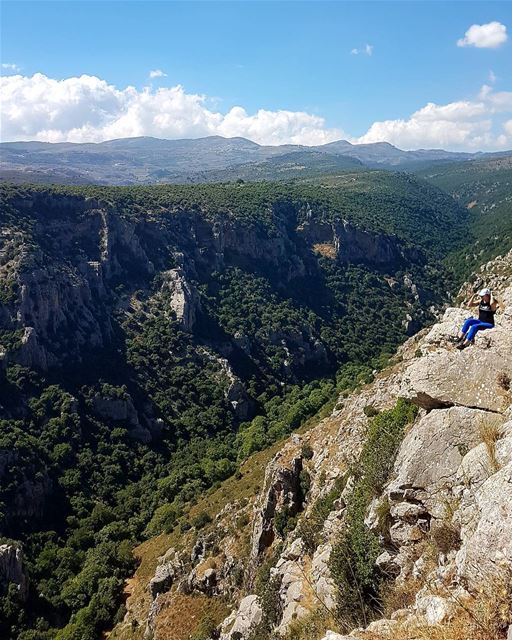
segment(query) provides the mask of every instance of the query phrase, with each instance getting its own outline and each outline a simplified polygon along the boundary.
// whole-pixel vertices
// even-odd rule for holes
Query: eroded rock
[[[28,594],[28,579],[25,571],[24,564],[23,551],[19,546],[12,544],[2,544],[0,547],[0,585],[6,589],[10,583],[15,585],[21,599],[25,600]]]
[[[224,622],[221,627],[220,640],[247,640],[254,629],[261,622],[262,616],[262,610],[259,598],[255,595],[250,595],[242,599],[239,605],[238,610],[233,612]]]

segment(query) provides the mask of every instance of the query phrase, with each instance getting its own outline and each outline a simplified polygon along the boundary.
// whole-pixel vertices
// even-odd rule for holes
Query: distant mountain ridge
[[[512,151],[493,154],[453,152],[437,149],[404,151],[386,142],[355,145],[345,140],[341,140],[318,146],[289,145],[269,146],[261,145],[241,137],[227,138],[213,136],[195,139],[167,140],[149,137],[126,138],[96,143],[5,142],[0,144],[0,179],[18,182],[54,182],[75,184],[147,184],[163,182],[201,182],[226,181],[239,178],[246,180],[267,180],[303,177],[342,170],[356,170],[361,168],[410,169],[429,163],[463,161],[488,156],[511,155]]]

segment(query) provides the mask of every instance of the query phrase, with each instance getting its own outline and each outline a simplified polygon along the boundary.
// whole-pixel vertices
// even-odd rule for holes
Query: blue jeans
[[[495,326],[493,324],[481,321],[475,318],[468,318],[464,323],[462,327],[461,331],[465,336],[467,341],[473,341],[476,334],[479,330],[491,329]]]

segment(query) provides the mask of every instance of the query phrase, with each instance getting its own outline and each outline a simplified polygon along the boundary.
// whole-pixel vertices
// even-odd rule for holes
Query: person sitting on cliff
[[[478,307],[478,318],[467,318],[460,330],[456,340],[458,349],[461,350],[474,343],[474,339],[477,332],[481,330],[492,329],[495,325],[494,316],[499,305],[498,301],[494,298],[490,289],[486,288],[473,295],[468,304],[471,307]]]

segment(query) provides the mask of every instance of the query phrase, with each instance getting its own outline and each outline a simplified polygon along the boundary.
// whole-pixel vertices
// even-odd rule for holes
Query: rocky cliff
[[[273,453],[261,476],[262,457],[243,466],[239,478],[204,499],[195,509],[209,508],[215,520],[199,533],[190,532],[177,538],[161,537],[138,550],[143,563],[130,585],[126,619],[113,631],[112,638],[220,638],[224,640],[252,640],[267,638],[343,640],[353,638],[376,640],[413,638],[493,640],[510,638],[512,625],[512,252],[486,265],[461,291],[461,296],[483,284],[492,286],[502,304],[495,329],[479,333],[474,345],[459,353],[449,340],[468,313],[463,307],[448,308],[438,323],[408,340],[398,352],[393,364],[353,394],[340,397],[331,415],[309,430],[294,435]],[[339,564],[355,568],[348,586],[362,605],[357,616],[346,607],[350,593],[341,586]],[[375,459],[390,470],[367,495],[362,491]],[[388,437],[399,421],[397,403],[412,407],[394,448]],[[342,554],[354,553],[354,545],[346,547],[347,536],[353,536],[355,521],[364,542],[351,566]],[[361,562],[371,560],[366,573],[374,575],[380,591],[372,594],[359,580]],[[358,495],[368,497],[357,524]],[[247,493],[247,485],[255,480],[262,488],[255,494]],[[186,611],[194,612],[195,623],[178,619]],[[382,452],[370,449],[373,441]],[[386,450],[387,460],[378,457]]]
[[[211,273],[233,265],[273,271],[275,279],[283,289],[294,279],[314,276],[317,268],[310,252],[319,232],[314,223],[294,228],[300,211],[276,205],[271,212],[269,228],[247,222],[227,213],[213,213],[194,207],[172,206],[156,215],[151,211],[128,215],[117,205],[97,199],[39,193],[27,198],[15,198],[10,204],[17,212],[16,223],[3,226],[0,248],[0,279],[3,293],[0,308],[0,360],[42,370],[80,362],[85,353],[106,348],[112,341],[112,316],[119,310],[131,311],[125,300],[137,291],[150,292],[155,274],[160,278],[162,292],[166,294],[169,308],[188,333],[192,331],[200,306],[200,298],[194,283],[206,281]],[[359,263],[401,269],[407,266],[400,243],[395,236],[371,233],[343,221],[326,226],[328,241],[336,245],[336,255],[341,263]],[[300,338],[300,346],[311,360],[326,358],[310,341]]]

